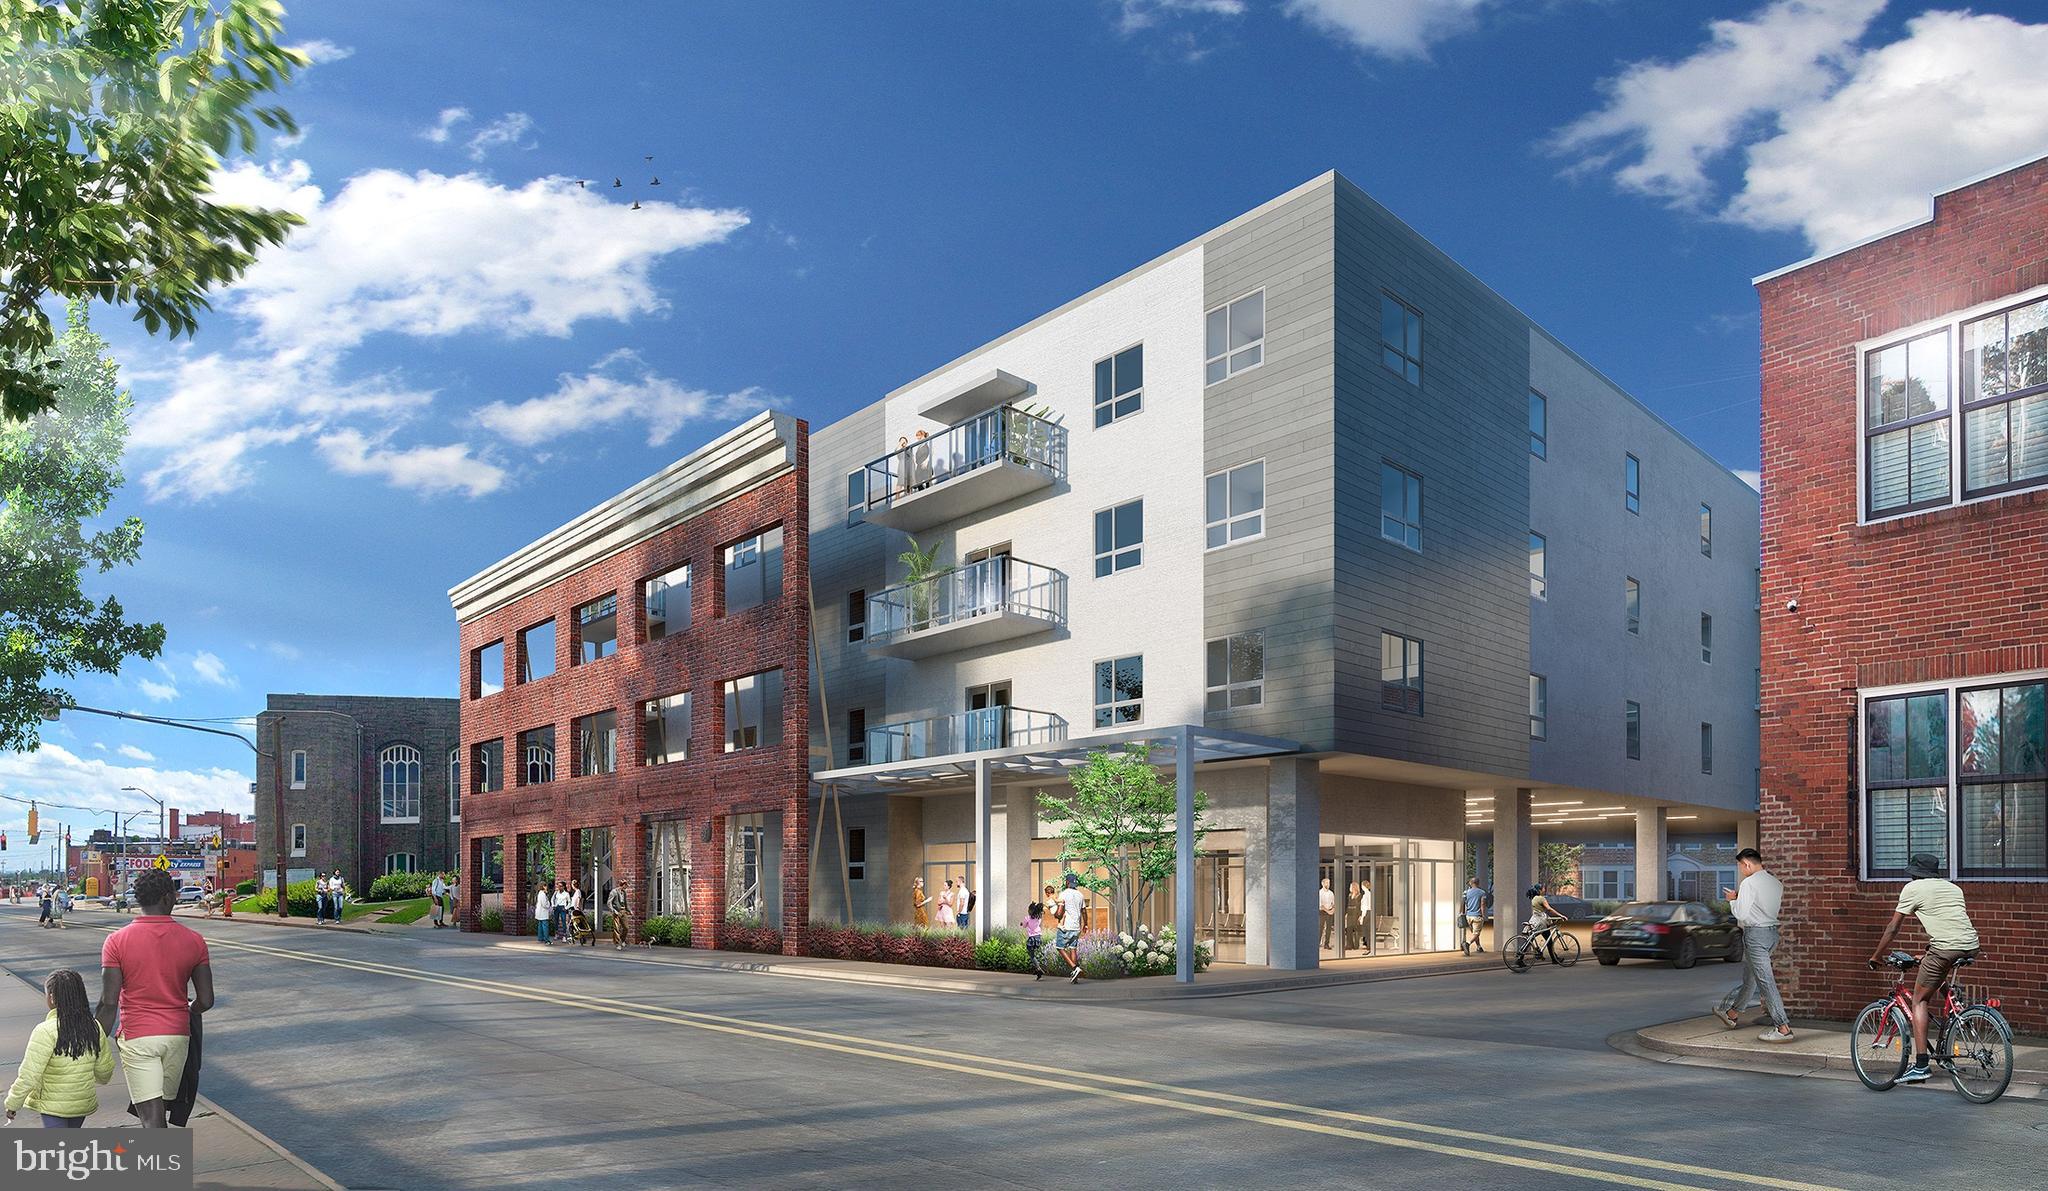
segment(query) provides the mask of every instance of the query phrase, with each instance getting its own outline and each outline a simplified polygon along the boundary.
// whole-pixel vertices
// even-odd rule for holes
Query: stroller
[[[568,938],[570,943],[590,946],[594,946],[594,929],[590,916],[584,910],[574,910],[570,913]]]

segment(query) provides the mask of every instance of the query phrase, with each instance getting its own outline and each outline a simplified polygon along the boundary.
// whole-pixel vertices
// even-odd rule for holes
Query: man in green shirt
[[[1911,855],[1906,868],[1911,879],[1903,886],[1895,912],[1881,936],[1868,964],[1877,969],[1907,915],[1913,915],[1929,939],[1911,995],[1915,1056],[1914,1064],[1898,1078],[1901,1083],[1925,1082],[1930,1076],[1927,1036],[1929,1001],[1963,957],[1976,955],[1981,940],[1968,917],[1963,889],[1944,878],[1945,866],[1939,857],[1924,853]]]

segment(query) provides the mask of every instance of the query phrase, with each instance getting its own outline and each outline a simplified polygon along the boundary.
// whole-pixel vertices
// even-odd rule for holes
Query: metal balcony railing
[[[975,618],[1008,614],[1044,620],[1049,628],[1066,624],[1067,576],[1059,570],[999,554],[926,579],[885,589],[867,597],[866,640],[874,645],[888,645],[909,635],[963,623]]]
[[[1039,472],[1056,482],[1066,477],[1067,441],[1064,427],[1006,404],[952,425],[937,434],[910,444],[865,465],[865,508],[871,514],[985,468],[1006,463]]]
[[[1052,713],[1000,705],[951,715],[886,724],[866,730],[868,764],[876,764],[974,753],[1013,747],[1059,743],[1067,738],[1066,720]]]

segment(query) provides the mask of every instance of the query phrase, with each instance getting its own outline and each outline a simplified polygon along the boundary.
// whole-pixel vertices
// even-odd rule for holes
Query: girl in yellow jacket
[[[10,1124],[23,1105],[41,1113],[44,1127],[80,1127],[98,1107],[96,1086],[110,1082],[114,1068],[114,1052],[91,1010],[83,980],[78,972],[69,968],[53,971],[44,984],[50,1014],[33,1030],[17,1076],[5,1099],[5,1117]]]

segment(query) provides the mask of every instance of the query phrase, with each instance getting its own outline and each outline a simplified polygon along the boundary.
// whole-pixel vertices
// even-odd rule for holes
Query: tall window
[[[1543,740],[1547,738],[1547,680],[1544,676],[1531,673],[1529,677],[1529,731],[1531,740]]]
[[[1142,406],[1143,376],[1143,347],[1140,343],[1095,363],[1094,425],[1101,427],[1139,412]]]
[[[779,598],[782,593],[782,528],[777,526],[729,546],[724,550],[725,613],[731,615]]]
[[[615,593],[611,593],[578,608],[576,613],[578,622],[579,662],[585,664],[613,655],[617,648],[617,602]]]
[[[1710,775],[1713,771],[1713,727],[1711,723],[1701,722],[1700,727],[1700,757],[1701,773]]]
[[[1868,513],[1876,515],[1948,503],[1951,497],[1950,463],[1949,370],[1950,338],[1947,329],[1866,353],[1864,364],[1865,440]]]
[[[848,828],[846,835],[846,849],[847,875],[849,880],[864,880],[866,868],[865,849],[865,828]]]
[[[1948,861],[1949,695],[1945,690],[1867,700],[1864,727],[1867,869],[1871,877],[1904,877],[1909,856],[1926,853]]]
[[[1205,320],[1206,361],[1205,384],[1212,384],[1262,363],[1265,325],[1264,290],[1259,290],[1208,311]]]
[[[692,726],[691,700],[688,691],[648,701],[643,704],[643,764],[652,766],[687,760]]]
[[[1206,711],[1218,712],[1263,704],[1264,666],[1263,631],[1254,630],[1246,633],[1211,640],[1206,643]]]
[[[646,640],[653,641],[687,631],[691,623],[691,568],[686,563],[645,581],[644,598],[646,617]]]
[[[1634,514],[1640,514],[1640,462],[1634,455],[1630,454],[1625,456],[1625,507],[1628,512]]]
[[[1530,454],[1539,459],[1547,459],[1547,398],[1539,392],[1531,389],[1528,396],[1530,447]]]
[[[291,855],[295,857],[302,857],[306,855],[308,830],[306,824],[293,824],[291,830],[291,842],[290,847]]]
[[[1382,362],[1384,367],[1416,385],[1420,385],[1422,350],[1422,316],[1416,310],[1390,295],[1383,294],[1381,320]]]
[[[418,871],[416,854],[407,852],[386,853],[383,863],[383,875],[410,874]]]
[[[1143,526],[1143,502],[1141,498],[1094,513],[1095,576],[1102,577],[1138,566],[1142,560]]]
[[[1143,684],[1143,659],[1141,655],[1097,661],[1094,666],[1094,690],[1093,721],[1095,728],[1105,728],[1136,723],[1142,719]]]
[[[494,641],[472,652],[472,698],[483,698],[502,691],[505,672],[504,667],[504,645],[502,641]]]
[[[847,477],[847,500],[846,525],[850,527],[866,520],[866,470],[862,468],[850,472]]]
[[[461,817],[460,810],[460,803],[462,788],[460,778],[460,748],[450,748],[447,758],[447,785],[449,804],[449,818],[451,822],[459,822]]]
[[[502,739],[487,741],[472,747],[471,770],[477,793],[488,793],[501,789],[504,784],[503,757],[504,745]]]
[[[1700,551],[1703,556],[1711,556],[1712,551],[1711,542],[1711,508],[1703,502],[1699,507],[1699,517]]]
[[[2048,481],[2048,298],[1964,324],[1962,331],[1962,381],[1964,492],[1966,497]]]
[[[579,776],[596,776],[614,773],[617,767],[617,744],[618,732],[616,711],[604,711],[580,718],[574,721],[577,751],[576,761]]]
[[[1631,634],[1640,635],[1641,611],[1641,590],[1639,581],[1632,577],[1625,579],[1624,597],[1625,605],[1625,628]]]
[[[379,756],[380,822],[418,822],[420,818],[421,755],[416,747],[406,744],[395,744],[383,749]]]
[[[553,782],[555,775],[555,737],[553,725],[521,732],[518,741],[522,785],[535,785]]]
[[[1547,543],[1545,537],[1531,531],[1528,536],[1530,594],[1534,599],[1547,599]]]
[[[1422,478],[1392,463],[1382,461],[1382,538],[1419,552],[1421,547],[1422,517]]]
[[[1423,715],[1423,641],[1383,631],[1381,635],[1382,656],[1381,677],[1381,705],[1383,709],[1416,715]]]
[[[1961,874],[1965,876],[2048,876],[2048,779],[2048,713],[2043,710],[2048,691],[2040,681],[1961,690],[1957,716],[1959,806],[1961,821]]]
[[[847,764],[851,766],[864,765],[867,761],[866,732],[866,711],[862,707],[848,710],[847,717]]]
[[[1265,499],[1264,462],[1259,460],[1206,477],[1206,548],[1212,549],[1263,536]]]
[[[1710,614],[1702,613],[1700,617],[1700,649],[1702,662],[1710,664],[1713,659],[1712,632],[1713,622]]]
[[[303,750],[295,750],[291,755],[291,766],[290,783],[293,789],[302,789],[307,787],[309,768],[307,751]]]
[[[1628,700],[1625,705],[1625,751],[1627,758],[1639,760],[1641,756],[1641,714],[1640,703]]]
[[[867,603],[864,589],[855,589],[848,594],[846,601],[847,626],[846,637],[848,643],[858,643],[864,640],[867,617]]]
[[[783,674],[780,668],[740,677],[725,684],[726,752],[779,745],[783,738]]]

